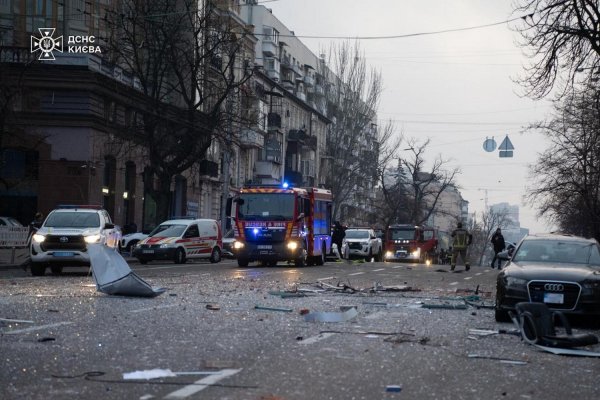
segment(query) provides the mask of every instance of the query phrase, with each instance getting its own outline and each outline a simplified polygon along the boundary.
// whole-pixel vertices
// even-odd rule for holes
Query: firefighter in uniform
[[[460,255],[465,264],[465,270],[468,271],[470,270],[470,262],[468,256],[468,247],[472,241],[472,235],[465,229],[463,227],[461,222],[458,222],[457,229],[454,230],[451,235],[453,239],[452,246],[451,271],[455,270],[458,255]]]

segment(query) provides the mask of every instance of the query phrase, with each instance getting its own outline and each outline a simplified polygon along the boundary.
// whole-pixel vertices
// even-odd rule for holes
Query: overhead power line
[[[280,33],[279,37],[292,37],[310,39],[343,39],[347,40],[349,39],[370,40],[393,39],[397,39],[421,36],[433,35],[447,33],[472,30],[481,29],[505,24],[526,18],[527,16],[517,17],[499,22],[460,28],[455,28],[442,30],[421,32],[397,35],[367,36],[328,36],[306,35],[288,35]],[[269,36],[269,34],[254,33],[257,36]]]

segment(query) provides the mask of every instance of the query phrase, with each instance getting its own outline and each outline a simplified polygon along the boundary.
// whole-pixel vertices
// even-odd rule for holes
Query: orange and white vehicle
[[[217,221],[212,219],[176,219],[163,222],[158,226],[144,239],[139,242],[133,249],[133,255],[143,264],[153,260],[171,260],[179,264],[185,263],[187,259],[208,259],[213,263],[220,262],[222,255],[222,235],[220,227]]]

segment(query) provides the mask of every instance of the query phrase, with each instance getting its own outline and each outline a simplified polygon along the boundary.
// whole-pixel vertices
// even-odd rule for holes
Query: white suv
[[[345,231],[345,235],[342,246],[342,256],[347,259],[354,257],[364,258],[369,262],[373,257],[376,262],[382,261],[382,240],[378,238],[374,230],[369,228],[350,228]]]
[[[53,274],[60,274],[64,266],[90,266],[90,259],[87,249],[87,244],[96,243],[103,244],[111,248],[117,249],[121,235],[120,229],[113,224],[107,211],[98,206],[60,206],[49,214],[42,225],[33,236],[30,249],[31,263],[31,274],[35,276],[41,276],[45,274],[45,270],[48,265]]]

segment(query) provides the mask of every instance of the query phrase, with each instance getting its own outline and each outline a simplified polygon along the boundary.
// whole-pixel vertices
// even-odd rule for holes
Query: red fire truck
[[[414,261],[422,263],[428,262],[435,262],[437,254],[438,239],[436,229],[425,226],[418,226],[406,224],[400,224],[398,225],[391,225],[387,228],[385,238],[385,260],[405,260]]]
[[[323,265],[331,247],[331,218],[332,196],[331,191],[318,188],[290,188],[279,186],[257,186],[242,188],[233,200],[231,216],[235,218],[234,229],[235,240],[232,247],[239,266],[244,267],[253,261],[259,261],[267,265],[274,266],[279,261],[293,261],[298,268],[307,265]]]

